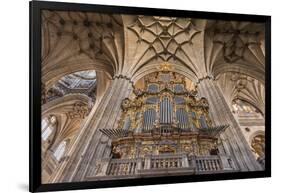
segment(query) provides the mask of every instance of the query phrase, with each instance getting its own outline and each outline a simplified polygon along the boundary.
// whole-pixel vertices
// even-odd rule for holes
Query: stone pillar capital
[[[202,82],[206,80],[214,80],[214,77],[211,75],[207,75],[205,76],[199,77],[196,83],[198,85]]]

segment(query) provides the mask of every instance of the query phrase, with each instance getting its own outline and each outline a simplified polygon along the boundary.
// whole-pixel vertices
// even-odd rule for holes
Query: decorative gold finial
[[[168,72],[172,70],[172,65],[170,63],[166,62],[162,63],[159,67],[159,70],[164,72]]]

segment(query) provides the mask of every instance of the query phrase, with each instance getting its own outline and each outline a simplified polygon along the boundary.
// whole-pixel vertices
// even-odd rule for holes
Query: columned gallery
[[[153,177],[158,176],[208,174],[264,170],[265,158],[265,125],[264,121],[265,107],[265,94],[264,90],[265,72],[264,23],[223,21],[185,18],[95,13],[85,12],[49,11],[45,9],[42,13],[42,136],[42,183],[72,182]]]

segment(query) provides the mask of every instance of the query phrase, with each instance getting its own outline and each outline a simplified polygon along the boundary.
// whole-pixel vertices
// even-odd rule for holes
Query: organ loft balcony
[[[134,96],[124,99],[121,106],[122,111],[117,128],[103,128],[98,130],[110,139],[111,145],[111,153],[109,157],[101,158],[97,161],[95,172],[96,177],[125,178],[145,176],[189,175],[207,173],[218,173],[228,171],[238,171],[237,167],[231,156],[221,152],[219,147],[220,143],[219,136],[223,132],[228,128],[228,125],[214,125],[210,118],[208,101],[204,98],[198,98],[196,88],[184,77],[177,73],[166,71],[161,71],[143,78],[142,82],[135,85]]]

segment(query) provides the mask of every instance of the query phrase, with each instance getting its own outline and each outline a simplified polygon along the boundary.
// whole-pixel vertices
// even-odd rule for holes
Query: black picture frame
[[[264,15],[253,15],[241,14],[223,13],[177,10],[133,7],[111,6],[88,4],[36,1],[30,1],[30,60],[30,97],[29,101],[30,113],[30,128],[29,132],[30,136],[29,151],[30,156],[29,167],[29,191],[34,192],[62,190],[71,190],[95,188],[121,187],[126,186],[148,185],[157,184],[165,184],[191,182],[222,180],[237,179],[254,178],[271,177],[271,17]],[[145,178],[125,180],[96,181],[88,182],[80,182],[45,184],[41,184],[41,130],[39,129],[41,126],[41,10],[45,9],[54,10],[89,11],[107,13],[137,14],[144,15],[155,15],[198,18],[209,19],[232,20],[242,21],[261,22],[265,22],[265,58],[266,62],[265,71],[265,90],[266,88],[265,105],[266,109],[265,114],[265,125],[266,159],[264,171],[242,172],[232,173],[210,174],[187,176],[182,176]]]

